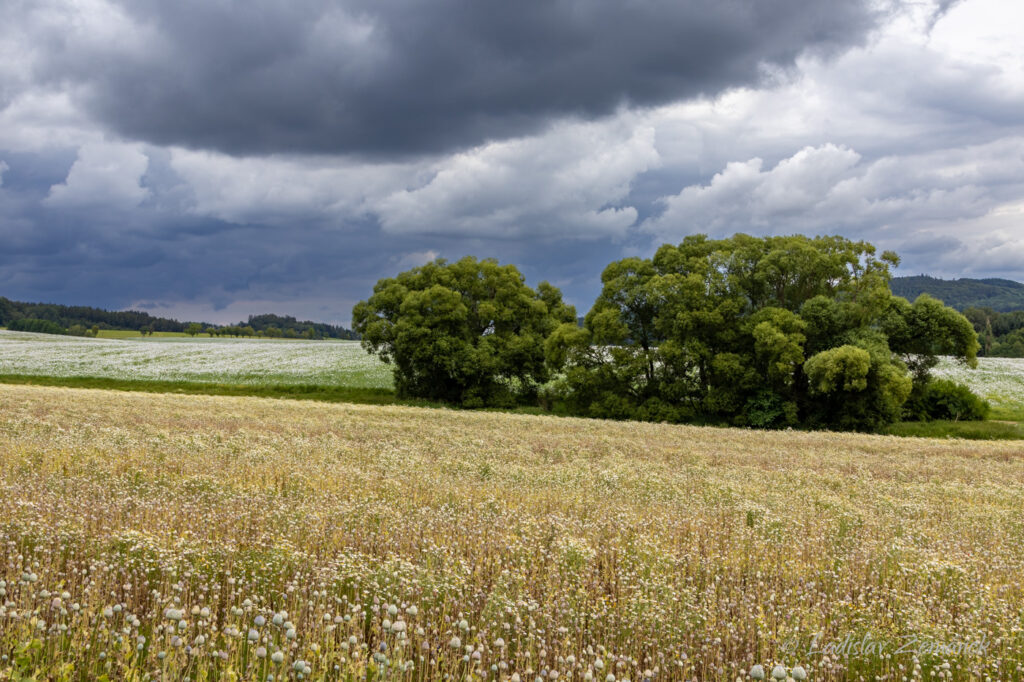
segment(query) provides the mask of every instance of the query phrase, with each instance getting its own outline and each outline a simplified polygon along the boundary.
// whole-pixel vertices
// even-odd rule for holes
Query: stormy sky
[[[1002,0],[520,0],[216,0],[8,0],[0,5],[0,295],[15,299],[142,309],[179,318],[233,323],[252,313],[275,312],[347,324],[353,303],[367,296],[376,280],[437,257],[490,256],[519,265],[531,284],[547,278],[583,313],[592,304],[604,264],[692,234],[843,234],[898,251],[904,259],[899,274],[1024,278],[1024,42],[1024,4]]]

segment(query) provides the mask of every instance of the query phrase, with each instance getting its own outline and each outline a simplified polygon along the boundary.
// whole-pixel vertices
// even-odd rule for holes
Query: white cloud
[[[622,236],[637,218],[634,206],[616,206],[628,196],[634,177],[659,163],[653,128],[634,124],[629,114],[617,119],[598,123],[567,122],[556,125],[542,135],[485,145],[438,161],[428,182],[417,187],[396,192],[372,205],[385,231],[395,233],[426,233],[498,238],[533,236],[570,236],[578,238]]]
[[[341,221],[372,215],[378,217],[384,231],[399,234],[433,234],[491,238],[531,236],[599,237],[623,235],[636,220],[636,208],[617,205],[628,196],[634,177],[659,163],[652,127],[634,126],[630,116],[597,123],[565,122],[538,136],[484,145],[462,153],[433,160],[386,163],[366,163],[335,157],[318,158],[296,157],[235,158],[219,153],[173,149],[170,167],[191,188],[193,213],[240,223],[286,224],[295,219]]]
[[[765,171],[763,160],[757,157],[744,162],[731,162],[706,185],[692,185],[685,188],[677,195],[663,198],[664,212],[656,218],[646,220],[641,229],[664,239],[677,240],[684,235],[696,232],[723,235],[738,231],[760,231],[793,230],[823,220],[837,203],[846,203],[848,191],[845,181],[857,178],[854,172],[861,156],[850,149],[829,144],[817,148],[807,147]],[[794,220],[802,225],[793,225]]]
[[[102,141],[102,135],[72,103],[69,94],[51,90],[39,89],[20,93],[5,107],[0,107],[0,149],[16,152],[30,153],[64,149],[76,149],[84,144]]]
[[[905,12],[865,43],[831,60],[808,54],[799,59],[795,70],[773,75],[774,81],[759,88],[734,89],[716,98],[674,103],[648,111],[642,121],[656,129],[664,174],[694,174],[707,178],[732,160],[759,157],[773,164],[805,146],[819,147],[828,143],[852,147],[867,159],[984,143],[1024,132],[1024,46],[1015,27],[1024,21],[1024,3],[1007,3],[996,0],[966,0],[958,4],[928,32],[925,12],[906,5]]]
[[[414,180],[417,169],[416,164],[365,164],[338,158],[268,157],[262,158],[238,158],[219,153],[174,148],[171,155],[171,167],[190,187],[193,198],[191,209],[194,213],[239,223],[287,224],[297,219],[334,221],[364,215],[367,202],[393,191],[395,187]]]
[[[79,149],[78,158],[72,166],[64,183],[52,186],[45,202],[51,206],[68,207],[101,207],[122,210],[134,208],[149,195],[149,190],[139,185],[148,165],[148,160],[140,145],[117,143],[87,143]]]
[[[3,184],[3,175],[8,169],[9,171],[9,166],[2,160],[0,160],[0,188]]]
[[[927,41],[931,48],[941,53],[955,55],[958,60],[972,63],[996,70],[1004,79],[1005,84],[1019,93],[1024,83],[1021,78],[1024,74],[1024,61],[1021,57],[1022,48],[1018,28],[1024,24],[1024,3],[1001,0],[971,0],[957,3],[935,27],[928,36]]]
[[[984,276],[986,272],[1020,277],[1024,253],[1024,136],[981,145],[865,161],[853,150],[833,145],[806,148],[768,169],[760,159],[729,163],[706,184],[692,185],[662,200],[665,212],[640,226],[658,242],[680,240],[684,235],[702,232],[722,237],[738,231],[760,234],[833,233],[870,240],[882,248],[893,248],[904,256],[905,272],[924,272],[947,276]]]

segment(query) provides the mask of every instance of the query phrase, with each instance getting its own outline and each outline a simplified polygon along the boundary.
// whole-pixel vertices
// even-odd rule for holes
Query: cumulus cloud
[[[730,163],[706,185],[695,185],[684,188],[678,195],[661,199],[665,209],[661,215],[645,222],[643,229],[667,237],[698,231],[720,235],[743,229],[761,229],[766,228],[793,229],[783,223],[790,219],[816,221],[816,212],[829,210],[824,205],[835,198],[836,185],[849,176],[849,171],[858,163],[860,156],[852,150],[829,144],[819,148],[805,148],[771,169],[763,170],[763,160],[759,158]]]
[[[68,93],[40,89],[21,93],[6,106],[0,106],[0,149],[16,152],[35,153],[45,153],[61,149],[77,150],[81,145],[102,140],[103,136],[74,105]]]
[[[957,4],[927,33],[927,23],[912,6],[874,34],[868,42],[829,60],[808,54],[798,59],[794,70],[772,72],[771,86],[733,89],[718,96],[682,101],[648,111],[644,122],[655,127],[665,175],[691,175],[707,180],[731,161],[760,157],[771,166],[806,146],[834,145],[851,147],[867,159],[976,145],[1022,134],[1024,123],[1018,113],[1024,105],[1024,63],[1020,42],[1007,25],[1024,22],[1024,4],[1009,5],[990,0],[966,0]]]
[[[89,143],[79,149],[78,158],[72,166],[64,183],[52,185],[46,203],[56,207],[100,207],[124,210],[135,207],[149,195],[149,191],[140,185],[140,180],[148,165],[148,159],[138,145],[118,143]]]
[[[373,204],[385,231],[393,233],[425,233],[506,238],[529,236],[574,236],[580,238],[622,236],[638,218],[634,207],[616,205],[628,196],[632,179],[658,162],[653,129],[634,126],[569,123],[556,126],[544,135],[487,145],[447,158],[436,166],[433,176],[422,186],[394,193]]]
[[[187,187],[190,195],[188,209],[191,213],[237,223],[290,224],[296,220],[335,221],[362,214],[367,199],[394,191],[395,187],[414,180],[419,169],[416,164],[362,164],[336,158],[262,157],[237,158],[222,153],[174,148],[170,152],[169,167]]]
[[[676,240],[687,233],[704,232],[720,236],[738,231],[778,233],[807,232],[840,232],[860,234],[871,231],[884,239],[888,230],[902,230],[984,216],[1024,192],[1024,137],[981,146],[898,157],[885,157],[865,164],[853,149],[828,144],[818,147],[807,147],[767,169],[760,158],[730,163],[707,184],[687,186],[677,195],[662,198],[663,213],[644,222],[642,229],[662,239]]]
[[[432,161],[357,162],[338,158],[315,159],[282,156],[238,158],[215,152],[172,149],[167,166],[186,189],[188,210],[194,214],[241,224],[252,222],[287,226],[297,220],[324,222],[336,225],[368,217],[378,221],[384,232],[399,235],[413,234],[507,239],[527,236],[587,238],[621,236],[637,221],[637,209],[623,203],[630,193],[632,179],[659,164],[653,129],[626,116],[595,123],[565,120],[539,135],[492,143]]]

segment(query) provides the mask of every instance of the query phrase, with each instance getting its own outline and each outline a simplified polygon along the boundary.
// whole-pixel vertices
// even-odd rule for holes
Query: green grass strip
[[[972,440],[1024,440],[1024,424],[994,420],[980,421],[956,421],[936,420],[925,422],[900,422],[887,428],[886,433],[897,436],[935,438],[958,438]]]
[[[428,401],[399,399],[391,389],[309,385],[253,385],[184,381],[150,380],[131,380],[97,377],[61,377],[34,375],[16,375],[0,374],[0,383],[94,389],[133,391],[139,392],[229,396],[247,396],[375,405],[400,405],[430,407],[442,407],[442,405]]]
[[[92,377],[65,377],[0,374],[0,384],[32,385],[158,393],[227,396],[246,396],[374,405],[396,405],[439,408],[451,408],[452,406],[424,400],[399,399],[392,389],[307,385],[251,385],[182,381],[138,380]],[[902,422],[888,427],[884,433],[897,436],[935,438],[959,438],[973,440],[1024,440],[1024,426],[1018,411],[1000,410],[989,421],[979,422],[934,421],[926,422]],[[513,409],[488,408],[488,411],[506,412],[524,414],[553,414],[537,408],[521,407]]]

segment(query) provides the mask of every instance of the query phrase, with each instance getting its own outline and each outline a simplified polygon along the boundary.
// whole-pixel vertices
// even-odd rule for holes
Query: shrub
[[[867,348],[846,345],[818,353],[807,361],[804,367],[814,401],[809,404],[808,421],[813,425],[846,430],[875,431],[899,418],[902,407],[912,391],[912,381],[901,366],[892,362],[887,346],[883,343],[861,340]]]
[[[919,391],[915,391],[905,406],[906,419],[924,421],[930,420],[977,421],[986,419],[990,410],[989,404],[970,390],[967,386],[945,379],[932,379]]]

